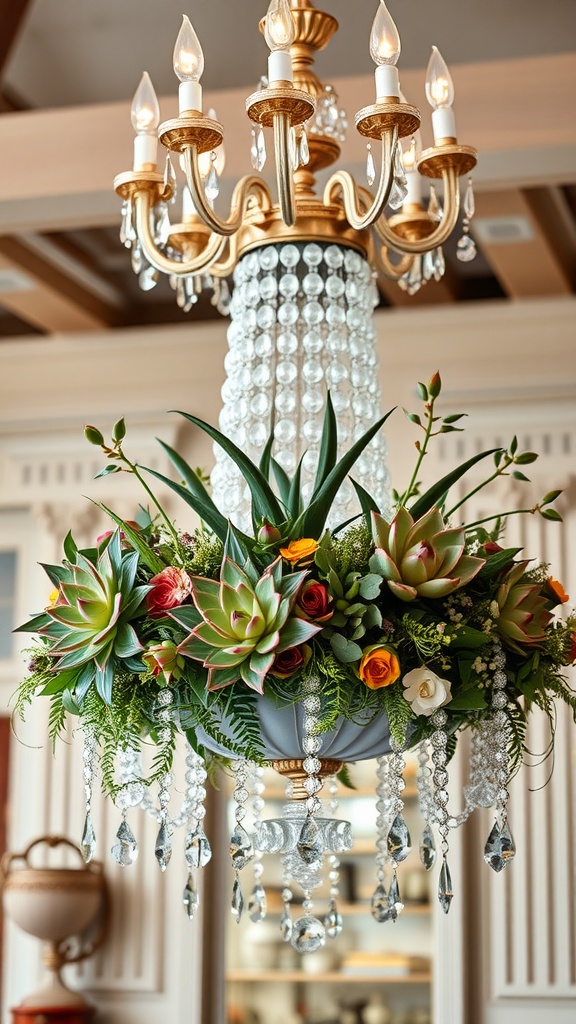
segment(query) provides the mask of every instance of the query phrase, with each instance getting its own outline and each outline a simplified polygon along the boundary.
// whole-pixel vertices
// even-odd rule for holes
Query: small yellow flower
[[[54,607],[58,600],[60,592],[58,588],[54,588],[50,593],[48,599],[48,603],[47,607],[50,608]]]
[[[281,556],[292,564],[296,564],[305,560],[311,561],[314,554],[319,546],[316,540],[309,538],[301,538],[301,539],[290,541],[287,547],[279,549]]]

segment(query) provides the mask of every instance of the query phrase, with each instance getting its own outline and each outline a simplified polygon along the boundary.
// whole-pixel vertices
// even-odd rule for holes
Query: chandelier
[[[81,850],[90,861],[97,845],[90,812],[95,774],[122,814],[111,856],[127,868],[139,853],[127,814],[139,805],[158,821],[155,855],[162,871],[169,865],[174,830],[183,827],[187,879],[182,902],[191,919],[199,903],[195,875],[212,857],[203,822],[208,762],[224,758],[233,763],[235,811],[230,846],[233,871],[232,912],[239,922],[245,903],[240,873],[250,864],[254,884],[246,903],[253,922],[266,916],[262,854],[279,854],[283,871],[281,935],[301,953],[314,952],[343,930],[338,906],[339,858],[352,847],[351,825],[337,817],[337,781],[351,761],[376,758],[376,885],[369,910],[378,922],[395,921],[403,907],[396,871],[413,845],[403,813],[404,754],[410,746],[418,752],[417,786],[424,823],[419,856],[428,871],[439,858],[438,899],[447,913],[453,896],[448,860],[449,834],[477,808],[495,808],[495,821],[484,848],[485,861],[499,872],[516,852],[507,819],[508,782],[521,761],[526,713],[535,702],[552,717],[556,695],[574,706],[562,669],[576,661],[576,617],[557,623],[551,609],[569,600],[559,584],[517,558],[520,548],[501,549],[490,518],[446,528],[464,498],[446,512],[449,489],[482,459],[495,458],[486,484],[535,460],[513,440],[510,447],[477,454],[420,494],[418,475],[431,438],[456,430],[461,413],[438,417],[439,373],[417,389],[425,408],[407,419],[424,433],[411,481],[391,504],[372,313],[376,302],[375,272],[382,271],[412,292],[444,270],[442,246],[458,222],[460,178],[476,165],[475,150],[456,141],[452,78],[434,47],[425,88],[433,110],[434,147],[419,151],[420,112],[402,98],[398,79],[399,35],[384,2],[379,3],[369,43],[375,67],[376,101],[357,112],[354,125],[367,142],[367,189],[344,170],[329,174],[321,196],[315,193],[315,175],[336,163],[347,123],[335,92],[312,71],[314,54],[328,43],[338,23],[307,0],[273,0],[260,27],[270,49],[267,80],[246,101],[255,171],[263,171],[267,129],[272,129],[278,201],[260,175],[248,175],[235,186],[227,219],[214,212],[223,164],[223,126],[202,108],[203,50],[186,16],[173,53],[179,88],[179,116],[159,126],[158,102],[146,73],[133,100],[134,167],[114,182],[123,203],[122,236],[144,289],[169,274],[182,309],[190,309],[205,284],[214,288],[214,302],[231,313],[219,430],[187,413],[185,418],[215,441],[211,489],[178,453],[163,443],[178,480],[149,470],[199,515],[202,525],[194,534],[180,533],[125,450],[126,423],[119,419],[108,443],[98,428],[88,425],[85,435],[109,460],[99,476],[127,470],[144,486],[153,511],[136,524],[107,509],[117,528],[81,552],[68,534],[62,566],[44,566],[55,589],[48,607],[21,628],[41,636],[16,705],[20,713],[37,693],[51,698],[54,736],[71,712],[84,730],[84,779],[87,809]],[[461,812],[449,810],[448,765],[460,732],[470,728],[470,771]],[[287,778],[287,801],[279,817],[264,819],[264,762]],[[187,742],[184,795],[178,812],[170,813],[175,741],[183,732]],[[181,223],[171,225],[167,205],[175,197],[174,155],[186,173]],[[460,259],[475,255],[468,228],[475,207],[468,183]],[[329,863],[327,915],[316,917],[313,899]],[[427,210],[422,203],[421,176],[443,182],[443,209],[433,188]],[[556,520],[555,490],[525,512]],[[157,170],[157,135],[168,152],[165,173]],[[303,892],[302,913],[293,921],[291,906],[295,887]],[[148,772],[141,764],[150,745],[155,756]],[[233,295],[224,283],[233,274]]]

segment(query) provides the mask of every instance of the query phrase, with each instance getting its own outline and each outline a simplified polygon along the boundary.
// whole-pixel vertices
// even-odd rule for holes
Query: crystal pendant
[[[429,217],[438,223],[442,217],[442,210],[434,185],[430,184],[430,192],[427,212]]]
[[[469,234],[465,234],[457,241],[457,258],[462,262],[471,262],[475,257],[477,252],[476,245],[474,241]]]
[[[308,865],[312,864],[322,856],[324,846],[321,834],[317,824],[312,817],[308,817],[304,823],[301,829],[297,845],[298,852],[302,860]]]
[[[446,857],[444,857],[440,874],[438,890],[438,898],[444,913],[448,914],[453,896],[451,877]]]
[[[81,850],[84,861],[88,864],[92,859],[95,853],[96,839],[92,823],[90,813],[87,813],[86,815],[83,833],[81,841]]]
[[[144,267],[145,263],[143,258],[141,246],[139,244],[135,244],[132,249],[131,262],[133,272],[138,275]]]
[[[422,275],[425,281],[431,280],[434,276],[434,250],[429,250],[423,255],[422,262]]]
[[[265,890],[261,884],[257,883],[252,890],[249,898],[248,907],[248,912],[250,919],[255,923],[259,923],[265,919],[267,911],[267,906]]]
[[[446,267],[444,255],[442,247],[437,247],[434,251],[434,279],[438,282],[444,275]]]
[[[308,140],[306,131],[302,129],[299,145],[299,162],[301,166],[307,166],[309,162],[310,156]]]
[[[135,234],[133,226],[132,217],[133,213],[131,200],[125,200],[122,205],[121,217],[120,238],[121,243],[127,248],[131,248],[132,243],[135,239]]]
[[[233,886],[231,906],[231,912],[238,924],[240,922],[244,907],[244,901],[242,889],[239,877],[237,875]]]
[[[495,822],[486,843],[484,851],[484,859],[489,866],[496,872],[500,872],[513,860],[516,853],[515,843],[507,823],[500,829],[497,822]]]
[[[218,198],[220,191],[220,185],[218,175],[215,167],[212,166],[205,183],[204,189],[206,197],[209,202],[213,202]]]
[[[190,872],[183,892],[183,903],[185,911],[189,919],[192,920],[199,904],[199,895],[194,885],[192,874]]]
[[[266,149],[264,133],[262,127],[258,126],[254,133],[251,151],[251,155],[252,165],[255,170],[259,172],[263,170],[266,163]]]
[[[423,831],[421,841],[419,852],[421,861],[426,871],[431,870],[435,863],[436,859],[436,850],[434,838],[430,825],[426,825]]]
[[[172,191],[170,202],[174,204],[177,194],[177,182],[176,175],[174,170],[169,152],[167,152],[163,179],[165,188],[167,185]]]
[[[408,193],[407,182],[403,161],[402,150],[400,144],[397,144],[394,156],[394,178],[388,201],[389,205],[392,209],[399,209],[403,204]]]
[[[372,152],[371,145],[368,143],[367,148],[366,177],[369,188],[373,185],[376,177],[376,169],[374,159]]]
[[[127,822],[123,820],[117,832],[116,836],[117,842],[112,845],[111,852],[112,859],[120,866],[123,867],[129,866],[135,862],[138,856],[138,850],[135,837]]]
[[[472,182],[472,178],[469,178],[467,187],[464,199],[463,208],[467,219],[470,220],[473,218],[475,211],[475,201]]]
[[[159,279],[159,274],[157,270],[148,264],[141,271],[138,278],[139,287],[143,291],[150,291],[155,287]]]
[[[165,871],[170,861],[172,853],[172,846],[169,831],[166,822],[163,821],[158,832],[155,845],[155,856],[161,871]]]
[[[251,840],[248,834],[241,824],[236,824],[234,831],[230,839],[230,854],[234,870],[238,871],[243,869],[250,861],[254,855],[254,848]]]
[[[283,911],[280,920],[280,930],[283,941],[287,942],[291,941],[293,929],[293,925],[289,906],[286,906]]]
[[[407,824],[401,815],[397,814],[393,821],[388,834],[387,841],[387,845],[389,856],[398,863],[406,859],[411,851],[411,839]]]
[[[388,919],[394,922],[397,920],[398,916],[404,908],[404,904],[401,902],[398,880],[395,873],[390,886],[388,897]]]
[[[153,213],[154,214],[153,225],[153,236],[154,240],[157,245],[165,245],[169,238],[171,227],[168,211],[166,203],[162,202],[155,205]]]
[[[203,868],[208,864],[212,856],[212,852],[210,843],[202,827],[200,826],[194,831],[188,831],[185,842],[185,858],[190,868]]]
[[[380,923],[384,923],[388,918],[388,909],[389,905],[388,898],[388,894],[383,884],[381,882],[377,887],[371,899],[371,913],[375,920]]]
[[[335,900],[331,900],[329,904],[328,910],[323,922],[326,932],[327,938],[337,938],[341,933],[343,929],[343,920],[342,915],[338,912]]]
[[[310,953],[314,952],[325,945],[326,939],[326,932],[323,924],[314,916],[308,914],[296,920],[293,925],[291,941],[292,946],[300,953]]]

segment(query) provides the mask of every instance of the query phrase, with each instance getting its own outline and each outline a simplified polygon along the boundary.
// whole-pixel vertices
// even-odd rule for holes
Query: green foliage
[[[404,744],[408,737],[410,724],[416,720],[410,706],[404,696],[402,683],[395,683],[389,686],[384,687],[381,691],[383,703],[389,722],[390,734],[397,743]]]

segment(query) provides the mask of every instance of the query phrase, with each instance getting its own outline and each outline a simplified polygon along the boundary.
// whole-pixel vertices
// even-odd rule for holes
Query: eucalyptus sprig
[[[417,385],[418,394],[424,403],[424,422],[420,415],[404,409],[406,418],[424,431],[424,441],[416,440],[415,445],[418,456],[410,482],[403,493],[394,492],[394,497],[399,506],[405,506],[409,499],[419,494],[418,475],[424,458],[427,453],[431,439],[441,434],[458,431],[464,429],[454,425],[468,414],[462,413],[451,414],[445,417],[435,416],[434,411],[435,403],[441,392],[442,383],[439,372],[436,372],[426,385],[420,382]]]
[[[86,439],[93,445],[100,447],[111,463],[96,475],[96,479],[120,472],[127,472],[133,474],[138,480],[157,509],[175,543],[176,551],[180,551],[180,541],[177,531],[158,500],[139,471],[138,463],[134,463],[125,455],[122,445],[126,435],[126,428],[124,418],[120,418],[113,426],[111,442],[107,444],[101,431],[92,425],[85,425],[84,432]]]

